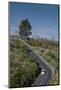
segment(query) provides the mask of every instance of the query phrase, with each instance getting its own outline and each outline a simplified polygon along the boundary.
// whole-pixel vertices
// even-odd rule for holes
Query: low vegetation
[[[27,54],[29,53],[25,50],[24,43],[22,41],[16,40],[10,40],[10,81],[9,79],[10,83],[10,87],[14,88],[15,87],[16,87],[20,88],[18,87],[30,86],[34,81],[36,79],[40,72],[40,68],[39,70],[38,66],[30,55]]]
[[[25,47],[24,43],[20,40],[21,41],[17,40],[10,40],[10,81],[9,79],[10,83],[10,87],[22,87],[31,86],[31,85],[35,80],[38,76],[41,70],[40,69],[36,63],[31,56],[30,56],[25,48]],[[31,39],[26,42],[40,55],[53,67],[54,71],[54,75],[51,80],[50,79],[49,85],[55,85],[59,84],[59,76],[58,78],[59,72],[58,74],[59,70],[59,63],[58,59],[59,61],[58,50],[58,43],[56,42],[54,42],[47,40],[44,39],[38,40]]]
[[[54,41],[50,41],[45,39],[37,40],[31,39],[27,41],[28,44],[32,46],[33,49],[47,61],[51,66],[52,68],[53,66],[54,71],[54,75],[51,80],[49,84],[50,85],[54,85],[59,84],[59,58],[58,54],[59,56],[58,49],[58,42]]]

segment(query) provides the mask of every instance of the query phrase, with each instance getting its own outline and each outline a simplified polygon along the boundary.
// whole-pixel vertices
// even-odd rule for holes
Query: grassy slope
[[[24,43],[22,41],[16,40],[18,41],[10,41],[10,87],[15,87],[30,86],[31,85],[38,75],[39,74],[39,70],[37,65],[31,56],[30,57],[24,47]]]
[[[58,46],[57,42],[54,42],[46,40],[35,40],[31,39],[33,40],[28,40],[30,41],[26,42],[32,46],[35,51],[36,49],[36,53],[37,52],[50,64],[54,69],[55,70],[54,75],[52,78],[51,82],[50,80],[50,85],[54,85],[58,84],[58,65],[59,67],[58,62]]]

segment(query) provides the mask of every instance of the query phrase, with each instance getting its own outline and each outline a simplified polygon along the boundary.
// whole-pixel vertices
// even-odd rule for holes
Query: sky
[[[38,4],[24,3],[10,2],[9,5],[9,26],[11,34],[17,34],[19,31],[19,24],[20,24],[22,20],[28,19],[28,20],[30,23],[32,27],[32,37],[37,38],[42,38],[53,39],[58,40],[58,5],[54,5],[42,4]]]

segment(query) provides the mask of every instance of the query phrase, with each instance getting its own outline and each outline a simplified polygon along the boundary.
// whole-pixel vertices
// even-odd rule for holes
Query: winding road
[[[23,43],[24,41],[25,47],[29,55],[31,55],[31,56],[39,66],[39,68],[42,68],[40,69],[45,71],[45,74],[41,74],[41,70],[40,73],[39,75],[31,86],[44,86],[49,85],[49,81],[51,80],[53,75],[53,71],[51,67],[46,63],[46,60],[45,60],[36,52],[32,49],[30,45],[28,45],[24,40],[18,39],[21,40]],[[15,38],[15,40],[16,40],[16,39]]]
[[[43,58],[36,53],[30,46],[30,44],[29,46],[26,42],[25,45],[25,47],[28,52],[29,55],[31,55],[31,57],[35,60],[38,65],[39,63],[39,68],[40,68],[45,71],[45,74],[43,75],[40,73],[36,80],[34,82],[31,86],[44,86],[49,85],[49,81],[51,80],[53,73],[52,69],[50,68]]]

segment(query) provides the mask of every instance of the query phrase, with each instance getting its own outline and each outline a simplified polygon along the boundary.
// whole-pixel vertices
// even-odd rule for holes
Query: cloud
[[[10,34],[13,35],[18,35],[19,30],[18,29],[17,27],[10,27]]]
[[[34,37],[40,38],[44,38],[48,39],[57,38],[57,35],[59,35],[55,33],[58,33],[56,31],[51,29],[52,28],[41,28],[43,29],[33,30],[32,35]]]

